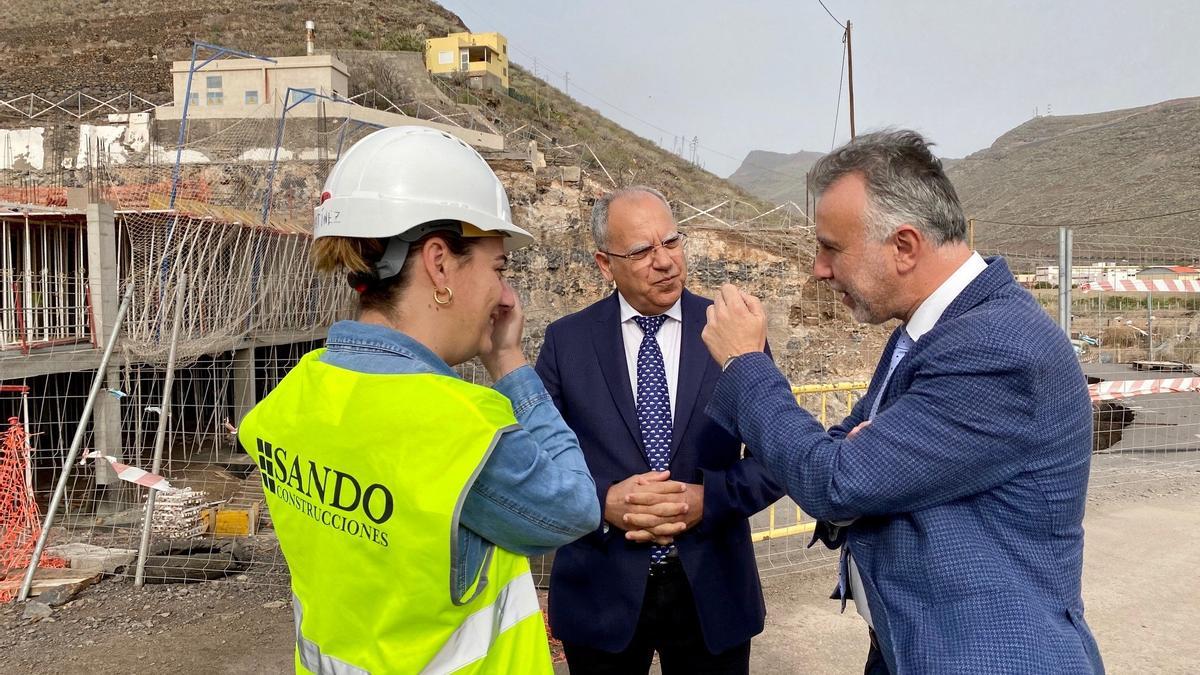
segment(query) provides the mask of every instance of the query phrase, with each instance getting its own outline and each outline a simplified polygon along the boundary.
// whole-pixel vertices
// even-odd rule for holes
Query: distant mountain
[[[1173,263],[1188,264],[1200,259],[1200,98],[1182,98],[1136,108],[1080,115],[1035,117],[999,137],[990,147],[958,160],[942,158],[962,202],[967,217],[975,220],[974,243],[983,253],[1003,253],[1014,267],[1023,272],[1057,259],[1058,225],[1073,225],[1073,253],[1076,261],[1125,261],[1149,264]],[[754,150],[729,180],[753,194],[777,203],[789,200],[804,205],[805,173],[821,155],[813,152],[785,154]]]
[[[790,200],[803,207],[805,200],[805,174],[824,153],[807,151],[801,151],[789,154],[760,150],[754,150],[749,153],[738,168],[727,180],[742,187],[752,194],[773,203],[782,203]]]
[[[805,175],[811,168],[825,153],[821,152],[804,151],[788,154],[755,149],[749,153],[735,172],[727,179],[758,197],[776,204],[792,201],[803,208],[805,201]],[[947,169],[962,160],[943,158],[943,164]]]
[[[1073,228],[1075,260],[1125,260],[1152,263],[1193,261],[1200,253],[1200,211],[1158,218],[1153,215],[1200,209],[1200,98],[1186,98],[1135,108],[1083,115],[1035,117],[1001,136],[990,147],[964,158],[949,170],[968,217],[976,219],[975,245],[982,250],[1003,252],[1024,269],[1055,257],[1057,246],[1057,224],[1077,225],[1116,220],[1122,222]]]

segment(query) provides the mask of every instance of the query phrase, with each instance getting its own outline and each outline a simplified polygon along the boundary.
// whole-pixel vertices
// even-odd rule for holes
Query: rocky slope
[[[976,244],[991,250],[1005,250],[1030,259],[1054,256],[1055,225],[1138,218],[1148,219],[1075,229],[1075,259],[1126,259],[1136,262],[1188,262],[1200,253],[1196,244],[1200,229],[1200,212],[1152,219],[1147,216],[1200,208],[1200,98],[1186,98],[1141,107],[1086,115],[1037,117],[1000,136],[992,146],[968,156],[949,171],[969,216],[981,221],[976,226]],[[1007,225],[998,223],[1026,223],[1047,228]]]

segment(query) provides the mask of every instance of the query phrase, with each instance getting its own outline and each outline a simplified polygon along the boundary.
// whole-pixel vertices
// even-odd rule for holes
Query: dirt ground
[[[88,589],[47,619],[33,623],[23,618],[19,604],[0,605],[0,673],[84,673],[102,675],[137,672],[242,674],[290,671],[293,631],[288,591],[279,578],[251,574],[195,585],[157,585],[136,591],[130,582],[110,579]],[[1200,647],[1181,627],[1200,624],[1200,584],[1196,583],[1195,563],[1200,554],[1200,465],[1186,465],[1139,474],[1102,475],[1093,479],[1094,488],[1087,515],[1084,590],[1087,617],[1100,644],[1109,673],[1193,673],[1200,662]],[[826,599],[832,584],[833,567],[767,578],[765,584],[769,614],[766,630],[753,644],[752,672],[759,673],[859,674],[867,646],[865,628],[853,610],[838,615],[835,602]]]
[[[1101,648],[1107,671],[1112,674],[1193,673],[1200,669],[1200,646],[1183,627],[1200,624],[1200,586],[1197,582],[1196,561],[1200,559],[1200,538],[1194,536],[1200,526],[1200,466],[1156,470],[1124,481],[1104,474],[1094,477],[1085,524],[1085,562],[1083,586],[1086,618]],[[768,608],[767,629],[753,644],[751,671],[755,673],[803,673],[811,675],[858,675],[869,647],[864,624],[850,606],[845,614],[837,614],[837,603],[826,599],[833,585],[833,568],[769,579],[764,582]]]

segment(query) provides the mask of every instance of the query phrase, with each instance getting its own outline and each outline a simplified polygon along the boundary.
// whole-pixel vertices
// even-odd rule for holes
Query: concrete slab
[[[46,554],[68,560],[71,569],[81,572],[101,572],[110,574],[114,572],[117,567],[131,563],[136,559],[137,551],[132,549],[116,548],[109,548],[83,543],[71,543],[46,548]]]

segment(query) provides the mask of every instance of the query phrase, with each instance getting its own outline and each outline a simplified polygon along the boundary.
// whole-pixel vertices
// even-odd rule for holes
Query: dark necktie
[[[668,469],[673,426],[668,387],[663,356],[655,335],[667,319],[664,314],[650,317],[638,316],[632,317],[644,333],[637,355],[637,414],[644,447],[650,468],[656,472]],[[651,551],[652,564],[661,564],[674,546],[654,546]]]

